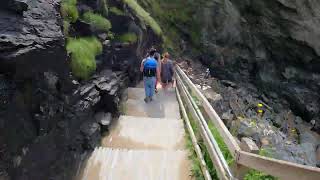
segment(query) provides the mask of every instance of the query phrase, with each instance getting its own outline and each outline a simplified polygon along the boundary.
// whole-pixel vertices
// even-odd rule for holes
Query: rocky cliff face
[[[29,146],[36,140],[38,136],[48,133],[55,123],[55,121],[49,122],[49,118],[43,118],[46,114],[49,107],[52,102],[51,113],[52,117],[60,111],[62,100],[57,100],[54,94],[63,89],[58,88],[58,81],[62,86],[64,79],[68,78],[68,66],[66,62],[66,53],[64,45],[64,37],[61,31],[58,1],[49,1],[44,0],[28,1],[8,1],[1,1],[0,18],[0,59],[1,95],[0,104],[1,108],[0,113],[0,136],[1,148],[0,176],[4,176],[16,167],[20,166],[22,154],[27,153]]]
[[[216,3],[208,4],[207,11],[214,20],[204,22],[205,27],[201,30],[207,35],[202,39],[208,51],[216,52],[215,62],[213,66],[228,71],[228,74],[233,74],[233,79],[240,80],[248,80],[252,79],[258,84],[268,90],[275,89],[289,101],[296,113],[303,116],[309,121],[315,118],[319,118],[319,81],[320,83],[319,68],[320,34],[317,30],[320,26],[319,18],[320,14],[320,3],[317,1],[296,1],[275,0],[271,1],[246,1],[242,2],[234,1],[225,1],[220,4]],[[220,7],[219,11],[209,11],[209,9]]]
[[[60,0],[6,0],[0,2],[0,179],[30,179],[34,180],[51,179],[69,179],[76,174],[81,162],[92,149],[99,144],[101,134],[107,130],[112,120],[119,115],[119,102],[122,94],[129,82],[133,84],[139,80],[138,65],[140,60],[150,45],[157,42],[157,38],[152,31],[141,26],[137,17],[129,9],[126,15],[110,17],[111,24],[115,24],[113,31],[115,35],[120,29],[126,32],[131,28],[139,32],[139,40],[131,44],[109,40],[105,34],[94,31],[89,25],[81,21],[72,24],[70,32],[77,37],[84,34],[88,36],[96,35],[103,44],[104,52],[97,59],[98,68],[96,73],[86,81],[78,81],[73,77],[69,67],[69,58],[66,52],[65,39],[62,30],[62,19],[60,15]],[[78,9],[86,8],[95,11],[97,7],[97,1],[79,1]],[[122,3],[114,0],[112,6],[124,7]],[[122,27],[117,24],[119,19],[122,20]]]
[[[320,76],[319,72],[320,58],[320,20],[320,2],[315,0],[262,0],[258,1],[252,0],[239,1],[235,0],[216,0],[190,1],[182,4],[177,1],[164,2],[158,0],[156,4],[146,0],[141,0],[161,21],[168,22],[169,26],[165,29],[183,39],[191,45],[184,53],[201,54],[198,59],[211,68],[214,75],[224,79],[229,79],[239,82],[250,82],[258,85],[269,98],[272,91],[276,92],[288,102],[296,114],[301,116],[307,121],[316,120],[318,132],[320,125],[319,93],[320,87]],[[168,17],[161,19],[161,14],[157,10],[159,6],[170,12]],[[191,52],[190,49],[196,49],[198,53]],[[193,16],[184,17],[186,13]]]

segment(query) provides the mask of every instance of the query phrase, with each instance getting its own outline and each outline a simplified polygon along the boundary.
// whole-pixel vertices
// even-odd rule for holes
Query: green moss
[[[162,34],[162,30],[158,23],[151,17],[149,13],[144,10],[137,2],[136,0],[123,0],[124,3],[128,5],[130,9],[132,9],[139,19],[147,25],[151,27],[151,28],[157,35],[161,36]]]
[[[111,7],[110,10],[110,12],[116,15],[121,16],[125,16],[125,13],[120,9],[116,7]]]
[[[137,35],[134,33],[128,33],[121,35],[119,38],[119,39],[121,42],[136,43],[138,39]]]
[[[99,30],[102,30],[108,32],[111,28],[112,26],[109,20],[98,14],[96,14],[91,12],[87,12],[83,14],[83,20]]]
[[[188,41],[188,43],[192,44],[196,51],[202,50],[201,46],[201,21],[197,17],[197,13],[203,10],[204,4],[211,0],[189,0],[185,1],[177,0],[137,0],[144,8],[148,10],[151,14],[161,26],[164,32],[163,33],[166,38],[165,38],[163,46],[164,49],[176,55],[183,53],[180,45],[181,39]]]
[[[75,22],[79,17],[79,15],[78,10],[76,6],[77,2],[77,0],[66,0],[62,1],[61,7],[60,12],[61,10],[61,14],[65,21],[66,20],[71,22]]]
[[[88,79],[92,73],[96,70],[96,66],[95,57],[102,52],[102,46],[100,42],[95,38],[91,37],[93,38],[78,38],[80,39],[73,38],[69,38],[67,41],[67,52],[71,54],[71,67],[73,74],[77,77],[81,79]]]

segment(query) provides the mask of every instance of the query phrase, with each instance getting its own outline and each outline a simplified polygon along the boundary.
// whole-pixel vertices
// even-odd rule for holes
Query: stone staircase
[[[186,180],[191,179],[191,165],[188,159],[188,154],[185,148],[185,135],[184,124],[180,117],[179,106],[176,97],[174,89],[169,90],[165,92],[161,90],[156,96],[152,102],[147,104],[143,101],[144,97],[144,88],[128,88],[128,99],[125,106],[125,115],[120,117],[118,121],[112,129],[109,136],[105,137],[102,141],[102,147],[97,147],[92,154],[87,163],[82,175],[82,180],[162,180]]]

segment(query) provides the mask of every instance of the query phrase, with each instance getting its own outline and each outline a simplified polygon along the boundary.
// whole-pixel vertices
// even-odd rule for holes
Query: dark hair
[[[156,52],[156,49],[152,47],[149,51],[149,56],[154,56]]]

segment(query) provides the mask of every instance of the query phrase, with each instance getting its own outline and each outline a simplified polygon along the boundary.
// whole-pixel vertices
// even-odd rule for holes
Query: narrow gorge
[[[249,137],[270,156],[280,159],[316,167],[320,164],[320,1],[315,0],[123,0],[1,0],[0,5],[0,180],[69,180],[79,174],[82,164],[108,131],[110,126],[121,114],[121,102],[125,97],[127,87],[134,86],[141,81],[140,64],[152,45],[162,52],[168,51],[190,77],[202,90],[234,136],[238,138]],[[263,104],[263,115],[257,113],[257,104]],[[211,78],[203,78],[207,68],[210,69]]]

